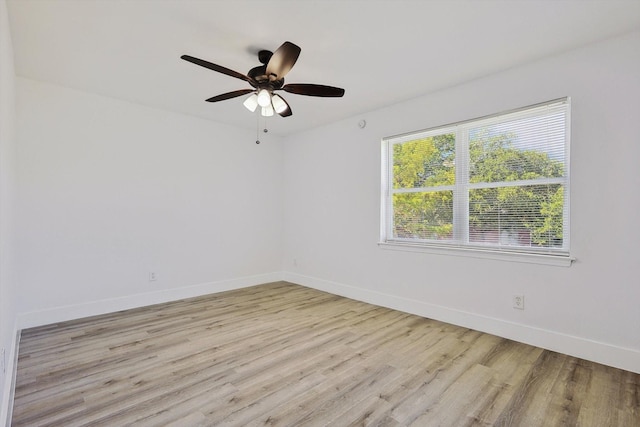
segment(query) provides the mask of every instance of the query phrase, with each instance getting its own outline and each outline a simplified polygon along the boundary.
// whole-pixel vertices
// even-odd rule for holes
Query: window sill
[[[380,248],[387,250],[428,253],[433,254],[453,256],[463,256],[475,258],[527,263],[566,267],[570,267],[575,258],[565,255],[537,254],[530,253],[510,252],[495,251],[490,249],[473,248],[451,247],[440,245],[430,245],[399,242],[378,242]]]

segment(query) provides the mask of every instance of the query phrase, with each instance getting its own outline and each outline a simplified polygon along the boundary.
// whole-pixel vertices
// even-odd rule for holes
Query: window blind
[[[383,199],[381,233],[382,241],[430,245],[450,245],[490,250],[569,255],[569,99],[562,99],[510,112],[389,138],[383,139]]]

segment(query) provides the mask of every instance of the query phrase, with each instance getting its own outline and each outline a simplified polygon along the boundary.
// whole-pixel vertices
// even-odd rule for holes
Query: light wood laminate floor
[[[12,424],[18,426],[353,426],[575,426],[640,426],[640,375],[571,357],[483,333],[360,302],[279,281],[265,285],[25,330],[21,336]]]

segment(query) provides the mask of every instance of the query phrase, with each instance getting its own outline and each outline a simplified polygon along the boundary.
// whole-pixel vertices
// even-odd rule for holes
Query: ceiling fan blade
[[[182,59],[195,64],[223,74],[243,80],[251,83],[251,79],[245,75],[222,66],[197,58],[187,55],[182,55],[181,58]]]
[[[241,89],[243,90],[238,90],[222,94],[206,99],[207,102],[216,102],[225,100],[241,96],[256,91],[253,89]]]
[[[275,80],[281,80],[291,69],[296,62],[301,52],[301,48],[290,42],[286,41],[272,55],[267,65],[266,71],[269,76],[275,76]]]
[[[341,88],[329,86],[313,84],[286,84],[282,89],[287,92],[300,95],[312,96],[321,97],[342,97],[346,91]]]

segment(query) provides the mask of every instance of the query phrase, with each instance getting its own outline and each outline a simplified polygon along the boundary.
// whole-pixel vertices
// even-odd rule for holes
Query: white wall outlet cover
[[[517,309],[524,310],[524,295],[513,295],[513,308]]]

